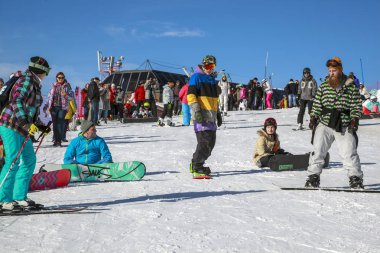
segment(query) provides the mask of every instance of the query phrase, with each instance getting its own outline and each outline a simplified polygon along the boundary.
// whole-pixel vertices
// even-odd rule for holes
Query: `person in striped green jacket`
[[[326,66],[328,67],[329,75],[328,79],[320,85],[315,98],[312,109],[309,127],[313,129],[313,140],[314,152],[309,161],[308,176],[305,187],[319,187],[324,159],[333,142],[337,141],[339,152],[343,159],[343,166],[348,169],[349,183],[351,188],[363,188],[363,173],[361,169],[360,160],[357,151],[358,138],[356,133],[358,129],[359,121],[361,114],[361,101],[359,92],[355,85],[354,81],[343,73],[343,66],[340,58],[336,57],[327,61]]]

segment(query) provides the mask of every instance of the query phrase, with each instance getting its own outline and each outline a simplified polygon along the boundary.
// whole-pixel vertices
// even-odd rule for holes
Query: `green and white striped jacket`
[[[317,91],[315,99],[313,103],[312,111],[310,115],[316,117],[323,124],[327,126],[329,125],[330,117],[331,113],[322,114],[322,111],[324,108],[330,110],[335,109],[343,112],[340,114],[342,122],[342,126],[345,127],[349,125],[352,118],[361,118],[361,110],[362,106],[359,92],[355,85],[354,81],[343,74],[342,88],[338,91],[337,91],[329,85],[328,81],[322,83]]]

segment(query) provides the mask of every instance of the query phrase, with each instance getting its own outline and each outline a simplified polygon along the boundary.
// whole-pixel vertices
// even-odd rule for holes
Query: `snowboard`
[[[30,210],[26,211],[16,212],[9,212],[11,213],[5,212],[1,212],[0,210],[0,216],[24,216],[28,215],[47,214],[67,213],[74,213],[82,211],[88,208],[87,206],[85,207],[61,207],[57,206],[59,207],[45,207],[41,209]]]
[[[29,191],[53,189],[66,186],[69,184],[71,176],[71,171],[67,169],[62,169],[60,170],[48,172],[41,172],[33,175],[30,182],[29,187]]]
[[[274,155],[269,161],[269,168],[274,171],[282,171],[297,170],[302,169],[306,170],[307,166],[308,168],[309,163],[310,151],[309,153],[297,155],[286,154]],[[328,167],[329,161],[329,153],[326,154],[324,168]]]
[[[380,193],[380,190],[372,189],[355,189],[347,188],[329,187],[312,188],[304,187],[281,187],[281,190],[291,190],[310,191],[325,191],[344,192],[351,192],[370,193]]]
[[[208,175],[193,175],[193,179],[212,179],[212,176]]]
[[[143,178],[146,172],[146,167],[142,162],[136,161],[129,161],[127,162],[114,163],[98,164],[92,164],[88,165],[84,164],[47,164],[40,168],[40,170],[51,171],[59,170],[64,169],[69,169],[71,172],[71,178],[70,182],[83,182],[106,181],[134,181],[139,180]]]

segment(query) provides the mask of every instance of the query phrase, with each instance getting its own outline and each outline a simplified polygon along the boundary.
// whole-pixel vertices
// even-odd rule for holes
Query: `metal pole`
[[[363,67],[362,60],[360,57],[361,68],[362,82],[364,85],[365,83],[364,78]]]

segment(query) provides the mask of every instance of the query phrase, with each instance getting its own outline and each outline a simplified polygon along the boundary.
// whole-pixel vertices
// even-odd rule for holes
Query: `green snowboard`
[[[96,164],[85,165],[79,164],[46,164],[41,167],[39,171],[52,171],[64,169],[69,169],[71,172],[71,177],[70,182],[83,182],[106,181],[134,181],[139,180],[143,178],[146,172],[146,167],[142,162],[136,161],[129,161],[127,162],[116,163]]]

